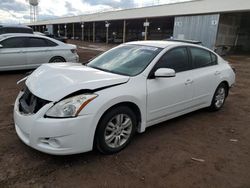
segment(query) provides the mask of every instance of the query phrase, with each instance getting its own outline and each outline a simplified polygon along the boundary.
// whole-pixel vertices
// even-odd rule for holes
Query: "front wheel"
[[[128,145],[134,135],[135,131],[135,128],[137,124],[136,117],[133,111],[129,108],[125,106],[121,106],[112,109],[106,113],[105,114],[102,118],[97,128],[96,135],[96,146],[99,151],[105,154],[112,154],[120,151]]]
[[[217,87],[217,88],[213,97],[212,104],[211,102],[210,110],[215,111],[216,111],[220,110],[223,106],[225,102],[228,90],[226,84],[222,83]]]

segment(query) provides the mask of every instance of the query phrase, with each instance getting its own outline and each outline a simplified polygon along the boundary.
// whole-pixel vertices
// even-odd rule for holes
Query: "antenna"
[[[39,0],[29,0],[30,8],[30,22],[36,22],[38,18],[38,8]]]

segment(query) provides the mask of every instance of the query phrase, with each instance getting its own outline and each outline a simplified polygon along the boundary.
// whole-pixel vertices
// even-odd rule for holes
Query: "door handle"
[[[217,71],[213,74],[216,76],[220,75],[222,73],[219,71]]]
[[[185,85],[188,85],[193,83],[194,81],[190,79],[187,79],[185,83]]]

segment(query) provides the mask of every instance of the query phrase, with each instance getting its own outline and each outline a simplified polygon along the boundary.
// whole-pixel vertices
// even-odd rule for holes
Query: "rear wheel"
[[[97,128],[96,135],[96,146],[99,151],[105,154],[112,154],[120,151],[128,145],[134,135],[135,131],[136,123],[137,125],[136,117],[133,111],[129,108],[125,106],[121,106],[112,109],[105,114],[102,118]]]
[[[225,83],[221,83],[217,88],[214,95],[210,108],[210,110],[215,111],[216,111],[220,110],[223,106],[225,102],[228,91],[228,89]]]
[[[53,57],[50,61],[50,63],[57,63],[62,62],[66,62],[64,58],[60,57]]]

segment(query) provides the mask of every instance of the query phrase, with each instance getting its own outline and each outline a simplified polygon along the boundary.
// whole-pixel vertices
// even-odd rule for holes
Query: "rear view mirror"
[[[154,75],[156,76],[154,77],[175,77],[176,75],[175,70],[167,68],[161,68],[157,70],[156,71]]]

